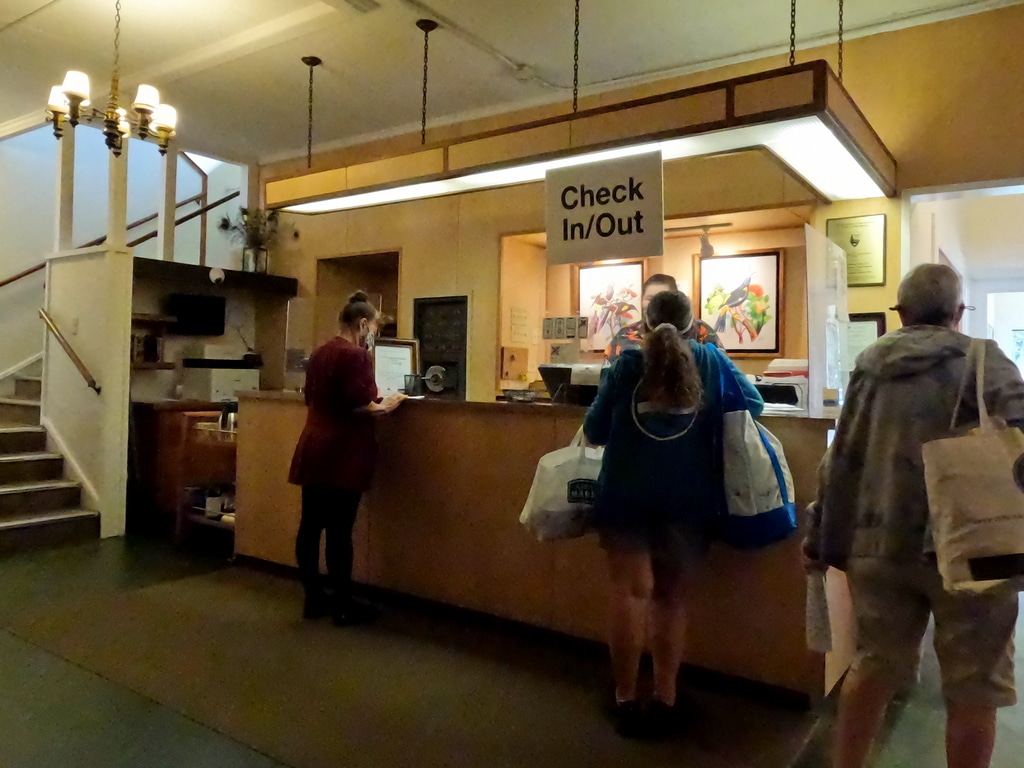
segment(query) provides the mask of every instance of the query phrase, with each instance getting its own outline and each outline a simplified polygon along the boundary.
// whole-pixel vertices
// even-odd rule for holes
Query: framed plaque
[[[842,248],[847,255],[847,283],[849,287],[884,286],[886,282],[886,216],[882,214],[869,215],[826,220],[826,236]]]

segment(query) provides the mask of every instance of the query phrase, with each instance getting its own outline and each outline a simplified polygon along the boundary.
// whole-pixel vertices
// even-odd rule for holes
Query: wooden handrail
[[[237,189],[235,192],[229,194],[210,204],[190,213],[175,221],[175,226],[178,226],[206,213],[215,208],[241,195]],[[158,230],[153,230],[147,234],[128,243],[127,247],[135,247],[158,236]]]
[[[15,282],[45,269],[47,263],[43,262],[10,277],[0,281],[0,289]]]
[[[154,213],[126,225],[126,230],[132,229],[154,220],[158,218],[159,213]],[[176,209],[194,202],[200,202],[203,198],[203,194],[201,193],[181,201],[176,204]],[[84,248],[94,247],[103,244],[108,237],[105,235],[88,242],[79,247]]]
[[[84,379],[87,385],[99,395],[102,390],[81,359],[71,346],[67,339],[57,326],[51,316],[47,313],[45,309],[39,309],[39,315]]]

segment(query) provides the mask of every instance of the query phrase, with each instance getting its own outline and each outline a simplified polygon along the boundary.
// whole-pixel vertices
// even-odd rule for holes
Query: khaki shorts
[[[922,641],[932,614],[935,620],[934,646],[940,664],[944,696],[946,701],[992,707],[1007,707],[1016,704],[1014,673],[1014,636],[1019,607],[1017,592],[1009,592],[981,595],[952,595],[944,591],[935,562],[922,561],[918,564],[904,564],[869,558],[850,560],[847,573],[856,621],[858,653],[854,668],[883,676],[894,683],[897,690],[905,690],[913,684],[920,657]]]

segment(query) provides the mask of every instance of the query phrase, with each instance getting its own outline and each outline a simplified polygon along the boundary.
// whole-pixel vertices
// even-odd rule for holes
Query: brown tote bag
[[[950,592],[984,592],[995,589],[1024,589],[1024,432],[992,420],[984,401],[985,341],[974,339],[968,352],[967,369],[954,414],[950,432],[954,430],[971,374],[975,375],[980,425],[963,436],[932,441],[923,446],[924,466],[932,531],[939,569],[946,590]]]

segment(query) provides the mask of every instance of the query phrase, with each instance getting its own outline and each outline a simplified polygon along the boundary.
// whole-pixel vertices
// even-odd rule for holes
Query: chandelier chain
[[[794,66],[796,62],[796,32],[797,10],[797,0],[791,0],[790,29],[789,66]]]
[[[108,105],[108,111],[114,113],[119,105],[119,75],[120,53],[121,19],[121,15],[122,5],[121,0],[116,0],[115,7],[114,52],[111,80],[111,87]]]
[[[841,83],[843,81],[844,59],[844,0],[839,0],[839,15],[838,38],[838,77]]]
[[[580,37],[580,0],[575,0],[574,43],[573,70],[573,93],[572,110],[574,114],[578,111],[579,75],[579,59]]]
[[[429,30],[424,30],[423,80],[422,85],[421,126],[421,144],[425,146],[426,138],[426,131],[428,92],[429,62]]]

